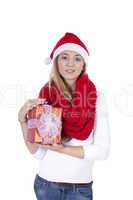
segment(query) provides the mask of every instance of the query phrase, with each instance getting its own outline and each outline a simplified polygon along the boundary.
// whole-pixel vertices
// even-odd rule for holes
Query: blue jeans
[[[93,181],[87,184],[89,185],[82,186],[78,186],[74,184],[67,186],[69,185],[59,185],[59,184],[54,182],[48,181],[45,179],[41,177],[37,174],[34,181],[34,189],[37,200],[92,200],[93,198],[93,194],[92,187]]]

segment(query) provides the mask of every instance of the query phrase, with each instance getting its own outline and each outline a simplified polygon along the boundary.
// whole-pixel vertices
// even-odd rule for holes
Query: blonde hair
[[[49,80],[49,93],[51,97],[51,92],[52,82],[54,82],[54,83],[57,87],[59,90],[61,94],[62,95],[67,99],[70,101],[72,100],[72,94],[73,96],[72,92],[71,88],[70,88],[63,77],[61,77],[61,76],[58,69],[58,56],[57,56],[54,61],[51,72],[50,71]],[[68,136],[61,135],[61,138],[63,142],[67,142],[71,140],[72,138]],[[86,72],[86,64],[84,64],[83,69],[80,75],[78,76],[80,76]]]

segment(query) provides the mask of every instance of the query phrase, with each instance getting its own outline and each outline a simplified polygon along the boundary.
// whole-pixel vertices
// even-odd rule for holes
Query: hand
[[[26,122],[26,115],[28,112],[30,110],[34,107],[39,104],[41,104],[45,103],[46,99],[41,99],[37,98],[39,99],[30,99],[25,102],[25,103],[20,109],[18,113],[18,119],[20,123]]]

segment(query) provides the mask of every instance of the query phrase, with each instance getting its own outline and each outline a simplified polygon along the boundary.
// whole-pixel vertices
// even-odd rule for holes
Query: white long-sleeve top
[[[46,150],[46,149],[40,147],[33,156],[38,159],[40,160],[40,164],[39,168],[38,175],[47,180],[52,181],[58,182],[79,183],[86,183],[91,182],[93,178],[92,175],[92,171],[93,165],[95,160],[103,160],[107,159],[108,156],[110,151],[110,131],[108,118],[107,103],[105,95],[100,92],[99,91],[96,106],[96,115],[94,128],[91,133],[89,137],[85,140],[72,139],[68,142],[64,144],[68,145],[77,146],[82,146],[84,151],[84,158],[80,158],[76,157],[50,150]]]

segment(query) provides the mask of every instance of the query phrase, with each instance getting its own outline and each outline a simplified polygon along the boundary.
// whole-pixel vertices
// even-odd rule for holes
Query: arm
[[[58,152],[66,154],[72,156],[77,157],[83,159],[84,157],[84,150],[82,146],[77,146],[65,145],[60,149],[59,148]]]
[[[21,108],[19,111],[18,115],[18,119],[20,123],[23,134],[24,140],[27,147],[30,152],[31,153],[32,153],[34,157],[38,159],[42,159],[46,153],[46,149],[42,148],[40,144],[32,143],[28,142],[27,139],[27,130],[28,132],[27,124],[26,113],[36,105],[38,104],[42,104],[47,100],[49,100],[49,93],[48,82],[40,91],[38,97],[38,99],[31,99],[27,101],[26,102]]]
[[[33,156],[39,159],[42,159],[46,152],[46,150],[41,147],[40,148],[40,144],[35,144],[34,142],[34,144],[27,141],[27,133],[28,129],[27,124],[27,117],[26,115],[30,109],[32,109],[35,105],[42,104],[46,101],[45,97],[44,99],[39,98],[37,99],[30,99],[24,103],[24,104],[20,109],[18,113],[18,120],[20,123],[20,124],[22,131],[24,139],[24,141],[27,147],[31,154],[32,152]]]
[[[108,119],[107,106],[105,96],[104,97],[101,93],[98,97],[97,103],[96,116],[95,124],[94,129],[94,139],[92,144],[90,144],[82,146],[71,146],[65,145],[64,148],[60,149],[59,150],[60,153],[64,153],[69,155],[77,157],[82,158],[85,160],[102,160],[107,159],[108,155],[109,155],[110,145],[110,131]]]
[[[46,150],[44,148],[40,147],[40,144],[32,143],[28,142],[26,138],[27,136],[27,123],[25,122],[20,122],[21,128],[22,130],[25,143],[29,151],[34,157],[38,159],[42,159],[46,153]]]

